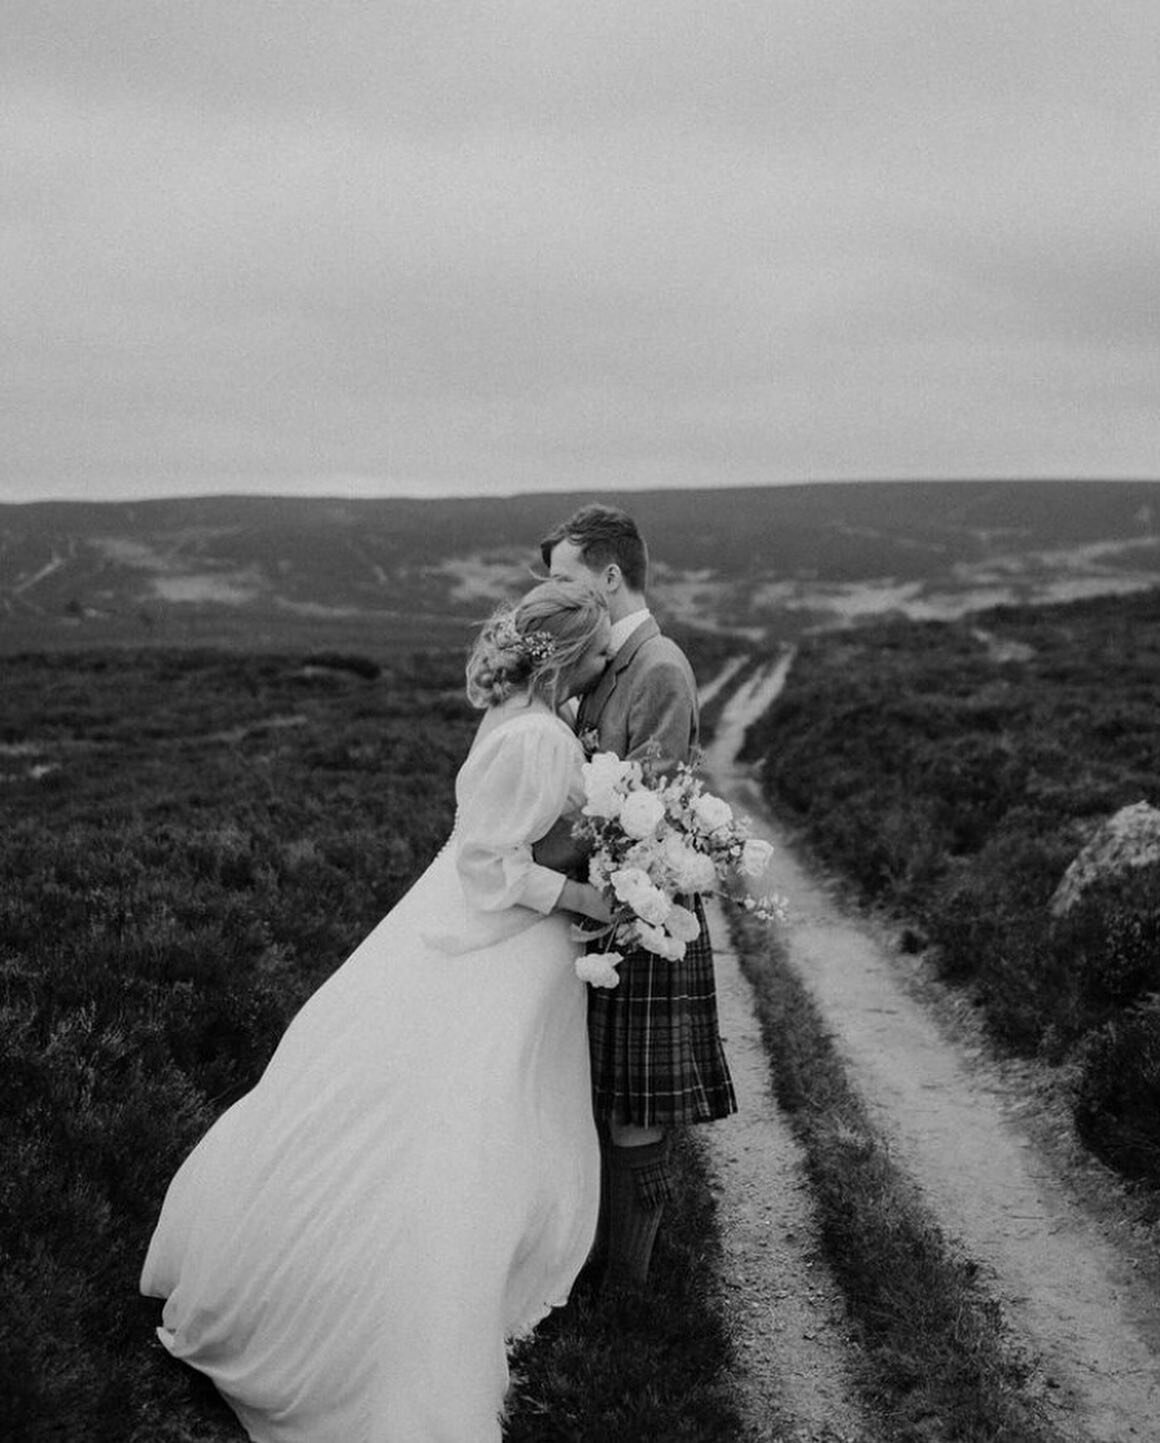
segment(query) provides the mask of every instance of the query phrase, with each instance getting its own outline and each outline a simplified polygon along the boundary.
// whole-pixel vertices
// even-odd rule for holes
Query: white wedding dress
[[[257,1086],[219,1119],[180,1168],[170,1186],[144,1265],[141,1291],[166,1300],[159,1336],[172,1353],[209,1375],[259,1443],[493,1443],[508,1379],[505,1340],[525,1333],[567,1296],[594,1238],[599,1194],[599,1153],[591,1109],[584,984],[576,978],[569,914],[549,913],[563,878],[533,862],[529,844],[581,799],[579,745],[567,726],[544,707],[511,701],[487,714],[456,783],[457,822],[448,844],[409,892],[294,1018]]]

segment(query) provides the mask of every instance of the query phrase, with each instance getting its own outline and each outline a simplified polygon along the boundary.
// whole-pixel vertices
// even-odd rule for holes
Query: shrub
[[[1082,1047],[1078,1080],[1075,1085],[1074,1114],[1081,1137],[1096,1154],[1130,1178],[1160,1178],[1160,998],[1152,997],[1096,1030]]]
[[[1001,820],[1021,798],[1025,780],[1026,766],[1011,743],[988,736],[970,733],[941,741],[937,747],[925,749],[916,778],[918,794],[933,799],[936,823],[951,853],[974,852],[983,846]]]
[[[793,820],[820,857],[854,883],[864,898],[891,907],[913,936],[928,938],[943,977],[971,988],[993,1033],[1006,1047],[1062,1061],[1096,1029],[1110,1048],[1105,1029],[1159,986],[1160,926],[1155,875],[1093,893],[1071,919],[1055,921],[1048,910],[1052,893],[1095,822],[1140,799],[1160,803],[1160,594],[1156,592],[1051,607],[1005,608],[955,624],[888,621],[804,640],[782,696],[746,735],[745,757],[761,762],[763,787],[773,806]],[[981,645],[974,632],[980,625],[1006,648]],[[1145,1070],[1131,1073],[1146,1091]]]
[[[451,824],[453,774],[467,749],[473,718],[462,697],[433,714],[429,702],[461,667],[416,658],[378,679],[337,669],[319,687],[302,687],[301,659],[158,652],[114,657],[20,658],[7,662],[0,733],[61,764],[55,791],[28,775],[4,782],[7,811],[0,847],[0,1434],[14,1441],[81,1437],[97,1443],[186,1443],[237,1438],[237,1427],[156,1346],[136,1292],[141,1262],[169,1177],[215,1116],[258,1077],[291,1014],[392,904],[437,850]]]
[[[381,666],[367,657],[331,652],[319,652],[308,655],[304,660],[304,667],[338,671],[345,671],[369,680],[376,680],[381,674]]]

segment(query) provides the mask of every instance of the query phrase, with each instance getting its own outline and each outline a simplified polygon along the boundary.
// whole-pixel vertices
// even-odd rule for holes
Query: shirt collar
[[[651,614],[648,608],[644,607],[622,618],[611,626],[610,648],[614,656],[621,649],[630,636]]]

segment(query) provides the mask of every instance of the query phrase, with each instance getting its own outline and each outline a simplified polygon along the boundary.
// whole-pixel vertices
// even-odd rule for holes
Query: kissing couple
[[[643,1289],[670,1186],[669,1147],[673,1129],[726,1116],[737,1108],[718,1029],[712,952],[699,897],[692,902],[701,930],[679,961],[629,950],[614,988],[589,988],[577,976],[576,921],[608,922],[611,911],[569,834],[584,801],[582,735],[596,734],[598,750],[671,767],[688,760],[698,738],[698,693],[688,659],[659,629],[646,604],[647,548],[633,519],[618,508],[590,504],[559,525],[540,545],[550,577],[483,625],[466,664],[467,697],[483,716],[456,781],[456,822],[447,843],[416,883],[294,1017],[256,1087],[221,1115],[172,1178],[142,1271],[141,1292],[165,1300],[158,1337],[171,1354],[210,1376],[256,1443],[498,1443],[508,1378],[507,1346],[564,1303],[590,1254],[602,1259],[607,1285]]]

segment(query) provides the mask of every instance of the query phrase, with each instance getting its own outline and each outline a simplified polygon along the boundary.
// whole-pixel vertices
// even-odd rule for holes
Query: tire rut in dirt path
[[[723,1255],[722,1279],[737,1359],[739,1387],[754,1440],[790,1443],[859,1443],[874,1432],[864,1424],[853,1380],[853,1342],[843,1318],[846,1304],[821,1255],[800,1149],[771,1095],[769,1064],[754,1011],[752,991],[728,943],[729,927],[719,904],[709,907],[714,945],[721,1027],[738,1097],[738,1114],[692,1133],[707,1163],[717,1204]],[[773,1431],[777,1420],[792,1420],[792,1427]]]
[[[789,959],[823,1012],[859,1090],[944,1229],[976,1262],[1010,1329],[1023,1340],[1036,1365],[1034,1381],[1062,1438],[1092,1443],[1160,1439],[1160,1301],[1150,1280],[1141,1280],[1130,1252],[1079,1203],[1052,1158],[1038,1146],[1027,1113],[1033,1101],[976,1047],[973,1054],[913,994],[893,943],[866,921],[849,915],[795,857],[785,833],[768,814],[753,778],[733,762],[746,724],[772,701],[790,663],[788,658],[731,698],[706,761],[713,783],[778,849],[764,884],[785,896],[792,914],[781,930]]]

